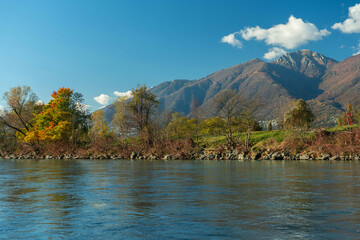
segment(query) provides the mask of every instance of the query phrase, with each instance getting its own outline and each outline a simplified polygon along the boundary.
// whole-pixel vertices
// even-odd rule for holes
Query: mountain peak
[[[314,78],[319,78],[325,73],[326,69],[337,63],[337,61],[333,59],[327,57],[321,54],[307,49],[302,49],[304,50],[299,50],[294,52],[290,52],[285,54],[271,63],[285,67],[289,69],[297,71],[304,74],[309,77]]]

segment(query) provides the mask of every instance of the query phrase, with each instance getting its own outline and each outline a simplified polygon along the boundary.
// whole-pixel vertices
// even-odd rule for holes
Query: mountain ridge
[[[258,120],[270,120],[280,118],[287,107],[295,100],[301,98],[309,102],[315,113],[320,116],[320,123],[326,125],[334,124],[334,115],[340,114],[346,104],[354,102],[355,106],[360,106],[360,99],[356,97],[356,91],[360,92],[360,56],[353,56],[340,62],[316,52],[309,50],[301,50],[287,53],[270,63],[257,58],[215,72],[197,80],[186,80],[182,79],[164,82],[153,87],[149,90],[155,94],[160,102],[159,112],[180,112],[191,116],[192,106],[196,100],[201,110],[206,111],[213,105],[211,99],[226,89],[236,89],[250,99],[259,97],[267,104],[256,112]],[[350,87],[355,88],[355,92]]]

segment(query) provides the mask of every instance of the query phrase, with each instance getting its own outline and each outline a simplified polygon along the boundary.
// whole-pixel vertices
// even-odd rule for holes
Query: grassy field
[[[259,131],[251,132],[251,134],[250,141],[252,145],[254,145],[259,142],[269,139],[273,139],[277,141],[277,142],[281,142],[285,139],[286,131],[282,130],[274,130],[272,131]],[[199,143],[208,147],[216,147],[218,146],[226,143],[226,139],[225,136],[201,136],[199,139]],[[240,141],[245,141],[246,136],[245,133],[244,133],[239,136],[236,134],[234,134],[234,137],[240,139]]]
[[[280,143],[281,142],[285,139],[286,135],[290,133],[290,132],[283,130],[274,130],[272,131],[257,131],[251,132],[251,135],[250,142],[253,146],[263,141],[269,140],[271,139],[275,141]],[[210,148],[215,148],[226,143],[226,139],[225,136],[221,135],[217,136],[210,136],[202,135],[204,136],[200,136],[199,141],[200,144]],[[354,125],[350,126],[338,126],[333,128],[327,129],[325,129],[329,132],[338,132],[347,131],[351,129],[356,128],[359,126],[357,125]],[[239,140],[245,142],[246,135],[247,134],[243,133],[239,136],[237,134],[233,134],[236,139],[241,139]],[[310,132],[308,135],[311,136],[309,135],[315,134]]]

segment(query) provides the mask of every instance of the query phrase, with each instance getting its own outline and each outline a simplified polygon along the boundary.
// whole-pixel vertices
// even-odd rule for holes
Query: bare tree
[[[147,143],[150,144],[152,143],[153,134],[152,131],[152,118],[160,102],[156,100],[156,96],[147,89],[148,88],[144,85],[132,91],[132,97],[127,104],[129,111],[132,123],[134,123],[134,127],[139,131],[143,138],[146,138]]]
[[[226,120],[225,121],[225,125],[224,131],[227,142],[231,147],[235,147],[236,144],[233,135],[233,125],[235,117],[238,117],[242,112],[242,107],[244,99],[236,90],[232,90],[228,89],[221,92],[213,99],[214,103],[215,114]]]
[[[246,131],[245,148],[249,148],[250,143],[251,131],[256,129],[254,129],[254,128],[256,124],[255,117],[255,111],[257,110],[265,104],[259,99],[257,98],[253,99],[244,99],[244,101],[242,111],[242,117],[246,127]]]
[[[196,139],[196,143],[198,146],[199,142],[199,136],[201,120],[202,115],[199,106],[200,105],[198,100],[196,98],[191,105],[191,110],[193,117],[195,121],[194,120],[195,126],[194,132]]]
[[[130,129],[129,120],[127,116],[128,115],[127,110],[127,108],[128,98],[124,97],[119,97],[114,101],[115,112],[112,119],[112,125],[114,130],[117,135],[119,135],[124,144],[127,136],[128,136]]]
[[[0,121],[8,127],[25,136],[30,127],[32,126],[31,121],[33,117],[33,112],[36,107],[38,100],[37,96],[33,93],[29,86],[18,86],[10,89],[10,91],[4,93],[3,99],[6,103],[5,109],[1,111],[0,117]]]

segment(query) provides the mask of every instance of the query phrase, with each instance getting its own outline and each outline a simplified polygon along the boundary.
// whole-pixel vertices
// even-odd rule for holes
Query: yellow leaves
[[[106,121],[105,119],[104,112],[100,110],[96,111],[91,115],[92,126],[91,129],[91,135],[94,137],[98,137],[105,136],[110,134],[110,130],[109,125]]]
[[[73,91],[68,88],[61,88],[52,94],[53,98],[49,103],[43,107],[43,111],[36,115],[33,123],[31,128],[27,131],[23,131],[27,134],[21,137],[19,133],[17,137],[21,141],[23,141],[28,143],[33,142],[48,142],[53,141],[66,140],[69,138],[71,131],[71,116],[70,103]]]

